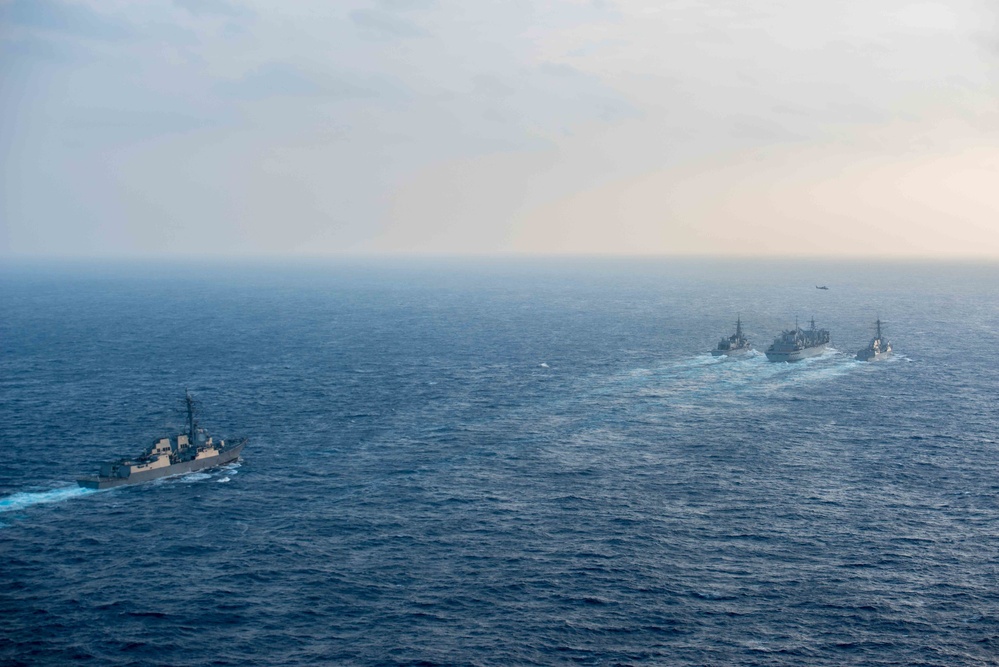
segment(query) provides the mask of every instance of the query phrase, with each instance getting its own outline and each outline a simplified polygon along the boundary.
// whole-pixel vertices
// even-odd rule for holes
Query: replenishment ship
[[[876,334],[867,347],[859,351],[856,356],[856,360],[867,361],[874,361],[886,358],[891,355],[892,349],[891,342],[882,336],[881,325],[879,317],[876,322]]]
[[[713,356],[733,355],[743,353],[752,349],[751,343],[743,334],[741,327],[741,317],[738,317],[735,334],[721,340],[716,348],[712,352]]]
[[[192,395],[187,391],[186,397],[188,424],[188,432],[172,438],[167,437],[159,439],[143,454],[133,459],[125,459],[101,464],[99,475],[79,478],[77,483],[84,488],[103,489],[121,485],[140,483],[172,475],[183,474],[217,467],[236,460],[247,443],[247,438],[227,441],[213,439],[195,420],[195,405]]]
[[[816,328],[814,318],[812,318],[810,329],[806,330],[801,329],[796,323],[795,330],[783,331],[766,351],[767,359],[773,362],[792,362],[820,354],[825,350],[830,340],[829,330]]]

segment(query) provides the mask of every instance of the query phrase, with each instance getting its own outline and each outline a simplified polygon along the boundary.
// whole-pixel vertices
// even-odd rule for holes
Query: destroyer
[[[891,355],[892,349],[891,342],[882,336],[880,319],[878,318],[876,322],[876,334],[867,347],[859,351],[856,356],[856,360],[867,361],[874,361],[886,358]]]
[[[743,335],[741,327],[741,317],[738,317],[735,334],[721,340],[718,345],[712,352],[713,356],[733,355],[743,353],[753,349],[750,341]]]
[[[122,485],[139,483],[171,475],[182,474],[220,466],[237,459],[247,442],[245,438],[235,441],[214,440],[195,420],[194,401],[189,391],[186,395],[188,432],[172,438],[160,438],[142,455],[134,459],[125,459],[101,464],[99,475],[80,478],[77,483],[82,487],[100,489]]]
[[[795,330],[783,331],[766,351],[767,359],[774,362],[786,361],[792,362],[820,354],[824,351],[830,340],[829,330],[823,329],[816,329],[814,318],[812,318],[810,329],[806,330],[801,329],[796,323]]]

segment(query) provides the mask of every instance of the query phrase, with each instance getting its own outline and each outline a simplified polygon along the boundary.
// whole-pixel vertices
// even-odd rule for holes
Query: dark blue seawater
[[[0,269],[0,663],[15,665],[830,665],[999,665],[999,368],[999,265],[568,260],[306,264],[16,265]],[[219,470],[95,493],[73,486],[102,460],[137,453],[157,437],[182,430],[185,386],[203,402],[202,420],[215,434],[251,437],[240,463]],[[705,353],[732,330],[738,313],[758,348],[798,318],[831,328],[835,350],[799,364],[770,364],[759,354],[740,360],[714,359]],[[890,361],[866,364],[852,360],[880,314],[898,353]]]

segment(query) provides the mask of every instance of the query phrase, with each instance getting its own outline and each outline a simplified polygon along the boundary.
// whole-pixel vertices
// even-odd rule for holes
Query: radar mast
[[[189,390],[185,389],[185,397],[188,421],[188,430],[189,442],[193,445],[196,441],[195,437],[197,424],[194,417],[195,411],[195,402]]]

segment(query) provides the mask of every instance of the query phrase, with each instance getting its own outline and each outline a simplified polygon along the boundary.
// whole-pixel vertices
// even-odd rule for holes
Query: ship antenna
[[[881,325],[879,315],[876,321],[877,332],[876,330],[877,336],[879,340],[881,337]]]
[[[741,314],[737,316],[737,326],[736,335],[741,337]]]
[[[810,326],[810,327],[813,331],[815,328],[814,315],[811,319]]]
[[[189,431],[188,432],[190,444],[194,444],[195,440],[194,402],[194,400],[189,391],[190,390],[185,389],[185,397],[187,409]]]

